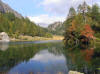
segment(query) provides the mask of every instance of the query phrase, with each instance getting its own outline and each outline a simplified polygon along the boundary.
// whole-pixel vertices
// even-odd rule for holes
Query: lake
[[[80,45],[80,47],[72,46],[74,47],[65,47],[62,41],[58,40],[51,40],[47,41],[43,41],[25,42],[16,42],[4,43],[0,43],[0,74],[68,74],[69,70],[81,72],[85,74],[100,74],[100,46],[99,44],[93,45],[95,46],[90,46]]]

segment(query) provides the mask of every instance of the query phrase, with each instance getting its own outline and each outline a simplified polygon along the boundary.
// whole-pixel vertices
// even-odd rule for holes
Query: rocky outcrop
[[[17,12],[10,7],[9,5],[4,3],[0,0],[0,12],[5,13],[13,13],[16,17],[21,18],[22,18],[22,15]]]
[[[10,40],[10,39],[7,33],[3,32],[1,33],[0,34],[0,42],[9,42]]]
[[[61,22],[56,22],[52,24],[51,24],[48,26],[48,30],[55,35],[63,35],[65,31],[65,28],[63,23]]]
[[[4,8],[3,8],[1,0],[0,1],[0,12],[3,13],[4,13]]]
[[[58,28],[62,27],[63,23],[61,22],[56,22],[54,23],[49,25],[48,27],[49,29],[54,31]]]

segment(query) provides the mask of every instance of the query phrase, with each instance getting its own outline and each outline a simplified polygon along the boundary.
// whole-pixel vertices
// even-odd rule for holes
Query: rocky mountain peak
[[[56,22],[54,23],[49,25],[48,28],[52,30],[56,30],[57,27],[62,27],[62,24],[64,23],[60,22]]]
[[[22,18],[22,15],[17,12],[11,8],[7,3],[6,5],[3,1],[2,3],[2,0],[0,0],[0,12],[3,13],[13,13],[16,17],[21,18]]]
[[[63,35],[65,31],[64,32],[65,28],[64,30],[64,26],[63,22],[56,22],[54,23],[49,25],[48,28],[48,29],[52,34],[57,35]]]

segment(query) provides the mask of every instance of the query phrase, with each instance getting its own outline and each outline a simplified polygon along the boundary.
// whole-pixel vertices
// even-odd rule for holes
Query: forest
[[[2,13],[1,11],[0,16],[0,32],[6,32],[10,37],[14,38],[18,38],[19,35],[25,35],[35,37],[33,36],[45,37],[49,38],[47,37],[52,37],[52,34],[48,32],[49,31],[45,28],[41,27],[30,21],[26,16],[26,18],[22,17],[24,18],[20,18],[16,17],[13,13]]]
[[[69,38],[73,39],[73,40],[81,38],[83,38],[84,35],[85,38],[92,39],[96,39],[100,40],[100,8],[98,4],[95,4],[92,6],[87,5],[85,1],[84,3],[79,5],[76,10],[74,7],[72,7],[70,8],[68,16],[65,22],[64,23],[64,24],[66,28],[65,30],[66,30],[65,36],[65,40],[68,41]]]

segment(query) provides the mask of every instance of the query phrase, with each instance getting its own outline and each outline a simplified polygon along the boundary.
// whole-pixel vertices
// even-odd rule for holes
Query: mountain
[[[38,23],[39,26],[47,28],[45,27],[48,27],[48,24],[42,23]]]
[[[22,15],[17,12],[10,7],[9,5],[4,3],[0,0],[0,12],[5,13],[9,13],[9,12],[14,14],[16,17],[21,18],[22,18]]]
[[[49,25],[48,28],[48,29],[52,34],[57,35],[63,35],[65,30],[64,29],[64,24],[61,22],[56,22],[54,23]]]
[[[4,3],[0,0],[0,32],[6,32],[9,36],[9,37],[17,39],[21,39],[18,37],[23,36],[29,36],[34,37],[35,36],[44,37],[48,37],[46,38],[52,37],[52,34],[48,32],[48,29],[41,27],[40,26],[35,24],[35,23],[30,21],[29,18],[25,17],[25,18],[19,14],[19,13],[14,10],[8,5]]]

